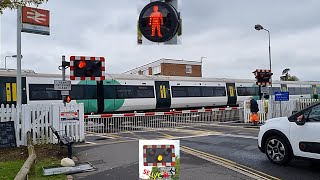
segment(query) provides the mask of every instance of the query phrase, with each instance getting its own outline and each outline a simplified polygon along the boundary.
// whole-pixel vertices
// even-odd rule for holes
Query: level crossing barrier
[[[239,120],[239,115],[242,110],[242,107],[230,107],[228,108],[201,109],[195,110],[172,111],[168,112],[156,112],[136,113],[114,114],[87,115],[84,116],[84,124],[86,133],[114,133],[136,131],[148,131],[161,130],[179,127],[185,127],[197,125],[202,124],[209,124],[215,122],[235,121]]]

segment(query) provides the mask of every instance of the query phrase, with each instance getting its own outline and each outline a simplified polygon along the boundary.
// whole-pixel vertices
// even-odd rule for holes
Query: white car
[[[293,157],[299,157],[311,159],[320,159],[320,103],[317,103],[294,114],[289,117],[284,117],[274,118],[266,121],[264,125],[261,126],[258,137],[258,146],[261,152],[265,153],[270,161],[276,164],[283,165],[287,164]]]

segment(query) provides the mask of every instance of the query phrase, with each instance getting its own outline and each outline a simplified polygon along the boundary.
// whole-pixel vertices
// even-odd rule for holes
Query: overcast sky
[[[268,35],[266,31],[256,31],[253,26],[258,23],[262,25],[271,32],[272,69],[277,80],[284,68],[290,68],[292,74],[297,76],[302,80],[320,80],[319,72],[320,68],[320,21],[319,0],[283,0],[279,1],[225,0],[184,0],[179,4],[183,21],[183,30],[182,45],[157,46],[149,45],[137,45],[137,32],[136,25],[138,14],[138,8],[147,4],[149,0],[94,0],[90,1],[84,0],[49,0],[48,4],[44,4],[38,7],[50,10],[50,36],[22,33],[22,69],[32,69],[39,73],[60,73],[58,67],[61,62],[61,56],[65,54],[68,60],[71,55],[102,56],[106,57],[106,72],[111,73],[121,73],[147,63],[163,58],[169,58],[200,61],[201,56],[207,57],[203,63],[203,77],[236,78],[254,78],[252,72],[257,68],[269,68],[268,49]],[[5,10],[1,18],[1,61],[0,66],[4,68],[4,56],[16,54],[16,11]],[[7,58],[7,68],[16,68],[15,58]]]

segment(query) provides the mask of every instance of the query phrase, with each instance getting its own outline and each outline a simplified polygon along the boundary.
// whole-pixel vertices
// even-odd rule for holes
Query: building
[[[202,77],[202,62],[196,61],[177,60],[171,59],[161,59],[147,64],[125,72],[122,74],[133,74],[138,75],[136,74],[145,75],[156,75],[173,76],[177,76],[198,77]]]

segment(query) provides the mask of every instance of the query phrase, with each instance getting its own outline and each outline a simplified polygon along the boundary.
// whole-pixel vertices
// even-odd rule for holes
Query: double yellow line
[[[280,179],[264,173],[248,167],[237,163],[233,161],[217,156],[200,151],[188,147],[182,146],[181,145],[180,150],[184,152],[198,157],[209,161],[222,166],[230,169],[235,171],[252,178],[257,179],[263,179],[280,180]]]

